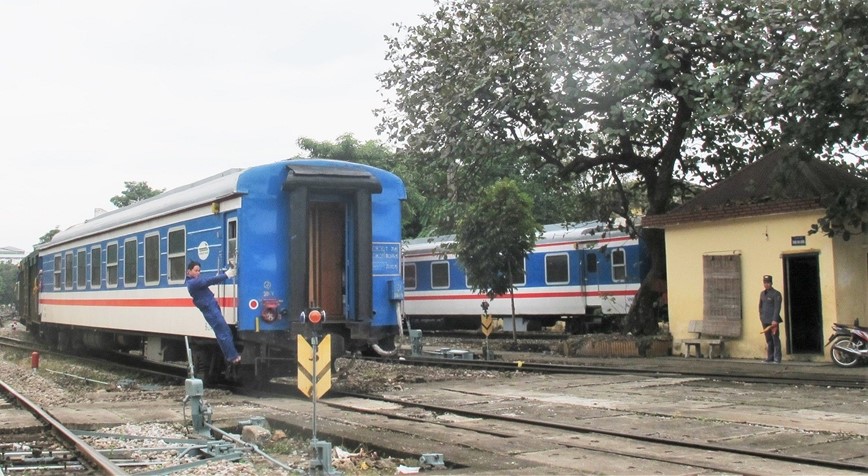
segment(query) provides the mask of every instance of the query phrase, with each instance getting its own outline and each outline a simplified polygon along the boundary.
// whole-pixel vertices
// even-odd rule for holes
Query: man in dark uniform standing
[[[760,319],[763,327],[767,345],[767,358],[764,362],[780,364],[782,355],[780,333],[779,325],[782,321],[780,314],[782,302],[782,297],[781,293],[772,287],[772,275],[763,275],[763,282],[764,290],[760,293],[759,308]]]

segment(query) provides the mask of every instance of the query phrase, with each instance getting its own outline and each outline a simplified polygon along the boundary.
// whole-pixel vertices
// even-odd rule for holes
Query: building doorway
[[[811,254],[788,255],[784,256],[784,301],[786,340],[788,354],[823,354],[822,309],[818,254]]]

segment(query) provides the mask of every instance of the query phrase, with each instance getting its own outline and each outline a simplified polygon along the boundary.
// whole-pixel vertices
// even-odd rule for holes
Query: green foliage
[[[0,262],[0,304],[14,304],[16,301],[15,288],[15,284],[17,280],[18,267],[16,265],[6,262]]]
[[[827,210],[825,216],[819,219],[817,223],[812,225],[808,233],[813,234],[821,232],[830,237],[841,236],[846,242],[854,235],[860,235],[866,232],[868,225],[868,188],[843,190],[832,196],[827,198],[825,204]]]
[[[465,269],[468,282],[474,290],[488,295],[490,299],[510,291],[514,288],[515,273],[521,273],[523,269],[522,263],[527,254],[533,250],[537,235],[542,232],[542,227],[537,224],[532,215],[532,199],[520,190],[515,181],[504,179],[485,189],[478,202],[469,206],[458,223],[455,250],[458,260]]]
[[[55,235],[60,232],[59,226],[55,226],[55,227],[47,232],[39,238],[39,242],[40,244],[50,242],[54,235]]]
[[[119,208],[127,206],[136,202],[144,200],[153,197],[162,193],[166,189],[153,189],[145,182],[131,182],[124,182],[125,190],[119,195],[114,196],[109,200],[112,204]]]
[[[868,86],[864,56],[868,37],[867,2],[852,0],[601,0],[587,3],[573,0],[443,0],[436,11],[388,40],[389,69],[378,76],[385,90],[394,92],[381,114],[381,129],[422,164],[444,193],[470,190],[496,171],[503,177],[516,177],[536,172],[580,183],[583,189],[612,191],[619,213],[663,214],[674,206],[675,197],[690,198],[690,184],[713,185],[781,144],[792,143],[817,154],[839,147],[865,145]],[[648,242],[652,259],[650,280],[666,278],[662,237]],[[640,321],[655,319],[653,310],[643,305],[654,300],[641,298],[634,333],[655,327]],[[641,205],[632,201],[644,194]]]

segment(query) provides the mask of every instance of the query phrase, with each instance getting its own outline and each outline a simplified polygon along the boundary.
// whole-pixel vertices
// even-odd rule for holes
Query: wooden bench
[[[690,320],[688,326],[688,331],[697,334],[697,338],[684,339],[682,342],[682,349],[685,358],[691,357],[691,349],[695,349],[696,357],[702,357],[701,347],[702,343],[708,345],[708,352],[705,356],[712,359],[716,348],[719,359],[723,357],[724,339],[721,337],[702,337],[702,325],[703,321],[699,320]]]

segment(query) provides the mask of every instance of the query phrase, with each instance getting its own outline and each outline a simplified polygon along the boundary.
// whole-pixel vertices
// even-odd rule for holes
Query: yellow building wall
[[[835,284],[834,295],[837,308],[836,322],[852,324],[858,319],[861,326],[868,326],[868,235],[861,235],[853,238],[848,242],[836,237],[834,241],[835,265]],[[831,325],[831,321],[824,319],[824,323]],[[854,245],[861,242],[861,246]]]
[[[667,278],[670,331],[673,337],[673,354],[682,354],[681,340],[697,337],[688,331],[688,321],[703,319],[703,255],[740,255],[742,272],[742,337],[726,338],[725,353],[733,358],[766,358],[766,345],[758,313],[759,294],[763,290],[762,275],[773,275],[774,287],[784,294],[784,256],[788,254],[818,253],[823,321],[824,343],[831,330],[831,324],[835,322],[853,323],[854,316],[866,316],[868,285],[868,250],[865,241],[857,237],[846,242],[839,238],[832,239],[822,234],[807,235],[810,227],[822,214],[821,211],[773,215],[670,226],[666,227]],[[790,239],[795,236],[805,236],[805,246],[793,246]],[[804,356],[799,354],[800,359],[829,360],[827,355]],[[788,353],[784,342],[784,360],[796,358]],[[862,325],[868,324],[868,318],[862,318]],[[782,339],[786,336],[783,328]],[[782,317],[786,318],[782,307]]]

